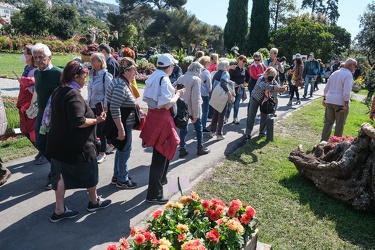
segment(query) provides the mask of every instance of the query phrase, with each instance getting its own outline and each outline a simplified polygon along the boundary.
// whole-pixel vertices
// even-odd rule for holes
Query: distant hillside
[[[75,6],[77,10],[80,14],[82,16],[88,16],[98,18],[104,21],[106,21],[106,17],[109,12],[119,13],[119,6],[112,4],[106,3],[90,0],[52,0],[52,5],[61,4],[67,4]],[[3,3],[4,2],[15,5],[17,7],[19,7],[27,5],[33,1],[30,0],[3,0]]]

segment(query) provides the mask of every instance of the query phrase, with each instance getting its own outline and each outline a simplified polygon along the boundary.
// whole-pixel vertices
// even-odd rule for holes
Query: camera
[[[184,88],[184,84],[178,83],[176,86],[177,90],[183,89]]]
[[[286,61],[286,58],[284,57],[280,58],[277,58],[277,61],[281,62]]]

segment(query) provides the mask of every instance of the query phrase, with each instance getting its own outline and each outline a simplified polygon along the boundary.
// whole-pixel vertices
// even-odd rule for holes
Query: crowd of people
[[[26,64],[20,83],[20,92],[17,104],[20,113],[21,131],[39,151],[35,159],[35,164],[50,163],[51,169],[46,187],[55,191],[56,205],[50,221],[54,222],[77,216],[78,212],[70,209],[64,203],[65,190],[76,188],[87,188],[89,199],[87,210],[91,212],[108,207],[112,202],[97,195],[96,186],[98,182],[98,165],[108,159],[106,154],[116,149],[113,166],[113,174],[110,183],[121,189],[134,189],[138,185],[129,175],[129,160],[132,148],[132,131],[134,126],[140,122],[137,113],[137,98],[140,97],[135,80],[138,66],[136,62],[138,53],[124,44],[118,54],[112,54],[111,48],[105,44],[100,45],[97,53],[92,54],[90,58],[91,70],[78,60],[70,61],[63,70],[52,65],[52,53],[46,45],[38,43],[34,45],[27,45],[21,58]],[[179,147],[179,157],[184,157],[189,153],[186,149],[186,139],[188,128],[176,128],[173,117],[178,113],[176,104],[180,98],[187,104],[190,121],[194,127],[198,157],[211,153],[210,149],[204,146],[204,133],[208,133],[208,139],[225,140],[224,124],[228,123],[233,109],[233,125],[240,124],[239,110],[241,101],[248,99],[245,135],[246,140],[251,140],[257,113],[265,97],[274,99],[277,105],[278,95],[289,89],[289,106],[293,105],[294,95],[296,99],[295,105],[301,104],[299,89],[303,90],[303,98],[312,97],[322,79],[324,65],[320,59],[316,60],[312,51],[307,58],[296,53],[287,67],[285,57],[278,57],[278,48],[271,48],[270,57],[264,60],[260,52],[253,53],[252,63],[245,55],[238,55],[236,65],[231,66],[228,60],[219,60],[219,55],[214,53],[207,56],[203,51],[197,51],[195,60],[189,66],[184,75],[173,55],[166,53],[158,56],[155,70],[146,81],[146,86],[141,99],[148,105],[147,118],[140,135],[143,147],[152,147],[153,151],[150,166],[146,202],[163,204],[169,201],[163,194],[163,187],[167,182],[167,175],[170,162]],[[354,59],[350,58],[342,65],[337,62],[331,68],[332,73],[324,89],[323,105],[326,109],[321,140],[328,140],[334,123],[336,123],[335,136],[342,136],[344,124],[349,110],[350,92],[357,63]],[[268,114],[260,112],[259,136],[266,136],[267,117],[277,116],[275,112]],[[29,117],[25,111],[31,106],[32,98],[37,98],[38,112],[36,117]],[[81,91],[87,80],[88,75],[88,96],[82,96]],[[150,49],[147,55],[157,54],[157,50]],[[45,123],[49,129],[44,131]],[[372,119],[375,112],[371,112]]]

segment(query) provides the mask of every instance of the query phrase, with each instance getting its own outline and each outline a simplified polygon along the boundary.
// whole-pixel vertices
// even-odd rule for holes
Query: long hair
[[[88,69],[81,63],[77,61],[70,61],[66,66],[63,71],[61,77],[60,82],[62,85],[67,84],[73,81],[76,75],[81,75],[86,74],[88,73]]]
[[[303,67],[299,67],[302,65],[302,61],[301,58],[296,58],[295,60],[296,64],[295,75],[297,76],[302,75]]]

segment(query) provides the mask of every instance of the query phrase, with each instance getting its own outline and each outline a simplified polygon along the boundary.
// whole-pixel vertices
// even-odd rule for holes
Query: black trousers
[[[152,161],[151,164],[149,174],[149,181],[147,195],[146,199],[158,199],[163,197],[163,188],[162,183],[166,182],[167,181],[166,177],[168,170],[169,164],[169,160],[163,155],[154,148],[153,149]]]

